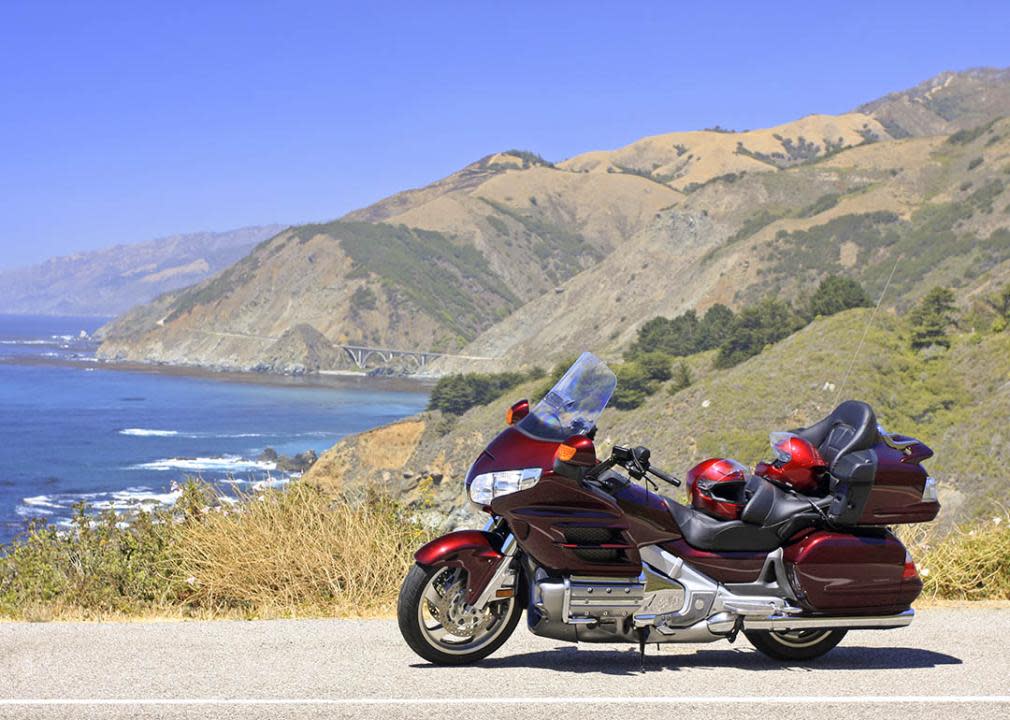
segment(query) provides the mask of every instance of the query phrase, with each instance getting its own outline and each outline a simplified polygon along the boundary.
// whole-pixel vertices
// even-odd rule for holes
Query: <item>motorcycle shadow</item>
[[[938,666],[963,664],[961,659],[947,654],[917,648],[899,647],[838,647],[822,658],[807,662],[788,663],[775,661],[749,648],[671,652],[667,650],[657,652],[654,645],[647,648],[644,665],[637,650],[582,649],[567,646],[541,651],[487,658],[475,665],[482,668],[511,668],[544,669],[582,674],[635,675],[656,670],[676,671],[686,669],[718,668],[757,671],[791,670],[824,671],[867,670],[901,670],[934,668]],[[437,666],[419,664],[414,666],[432,668]]]

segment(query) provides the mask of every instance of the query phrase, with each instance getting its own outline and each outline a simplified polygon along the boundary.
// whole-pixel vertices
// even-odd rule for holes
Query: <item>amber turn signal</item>
[[[508,425],[512,425],[520,421],[528,415],[530,409],[528,400],[524,399],[512,405],[506,412],[506,422]]]
[[[577,448],[566,444],[560,444],[555,455],[556,459],[565,462],[570,462],[575,456],[577,452]]]

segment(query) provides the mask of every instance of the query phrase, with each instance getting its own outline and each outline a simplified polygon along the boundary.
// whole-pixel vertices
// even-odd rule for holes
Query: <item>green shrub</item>
[[[968,164],[967,169],[970,171],[980,166],[984,161],[984,157],[978,156],[980,157],[973,158]]]
[[[644,353],[636,357],[635,361],[642,367],[648,377],[653,380],[659,382],[664,382],[671,379],[672,375],[671,360],[669,356],[661,352],[652,352],[648,353]]]
[[[786,213],[776,212],[772,212],[766,209],[761,209],[753,215],[749,216],[735,233],[727,239],[726,244],[730,245],[745,239],[749,238],[768,225],[784,217]]]
[[[519,372],[503,372],[505,373],[482,374],[478,373],[464,374],[453,374],[440,378],[433,389],[429,401],[429,409],[460,416],[473,407],[485,405],[499,397],[507,390],[530,378],[528,374]]]
[[[646,368],[639,363],[634,361],[622,363],[613,368],[617,379],[617,384],[610,404],[614,407],[624,410],[634,409],[642,404],[648,396],[652,395],[658,386],[658,382],[650,376]]]
[[[991,128],[999,118],[997,118],[982,125],[973,128],[960,130],[949,136],[946,142],[953,145],[965,145],[970,143],[979,138]]]
[[[377,309],[377,297],[374,291],[368,286],[359,286],[352,295],[350,301],[350,305],[352,312],[357,313],[364,311]]]
[[[721,304],[715,304],[709,308],[700,320],[694,310],[689,310],[674,318],[656,317],[648,321],[638,330],[637,337],[626,354],[626,359],[633,360],[646,353],[660,352],[672,356],[686,356],[718,347],[727,339],[735,316],[731,309]]]
[[[812,204],[802,209],[797,213],[797,217],[804,218],[809,218],[826,211],[836,206],[841,199],[841,195],[837,193],[831,193],[821,197]]]
[[[848,309],[859,307],[867,307],[872,304],[866,292],[858,282],[849,278],[829,274],[820,284],[809,302],[806,313],[808,318],[812,319],[818,316],[829,316]]]
[[[737,315],[728,338],[721,346],[715,361],[716,368],[726,368],[731,367],[761,352],[764,347],[786,337],[803,325],[788,303],[774,298],[767,298],[759,303],[746,307]]]
[[[693,380],[690,368],[685,361],[681,361],[674,367],[672,379],[673,381],[669,387],[670,394],[675,394],[688,387],[692,384]]]

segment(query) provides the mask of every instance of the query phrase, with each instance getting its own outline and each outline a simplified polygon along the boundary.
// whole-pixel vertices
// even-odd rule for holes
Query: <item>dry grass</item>
[[[205,485],[190,482],[175,509],[140,515],[125,525],[112,512],[95,517],[81,508],[70,533],[42,524],[33,526],[13,544],[0,550],[0,617],[28,620],[138,618],[241,618],[380,615],[392,612],[399,586],[412,560],[412,553],[432,535],[401,504],[380,495],[335,498],[307,484],[295,482],[287,490],[256,493],[228,503]]]
[[[924,585],[923,597],[930,600],[975,601],[982,600],[993,601],[1010,600],[1010,513],[1005,511],[994,517],[958,527],[939,538],[928,526],[913,526],[902,533],[902,538],[916,559]]]
[[[397,589],[411,563],[413,551],[428,539],[426,531],[409,517],[397,503],[381,497],[333,501],[308,484],[296,483],[285,491],[276,491],[245,499],[235,510],[207,514],[200,522],[186,524],[179,533],[177,551],[180,557],[180,571],[192,589],[186,604],[214,610],[248,609],[259,615],[366,615],[387,612],[394,606]]]

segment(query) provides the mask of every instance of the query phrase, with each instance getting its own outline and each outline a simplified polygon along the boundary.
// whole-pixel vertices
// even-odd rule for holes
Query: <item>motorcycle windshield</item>
[[[616,377],[606,364],[589,352],[584,352],[547,394],[517,426],[525,433],[538,439],[560,442],[573,435],[589,433],[610,399],[616,385]]]

